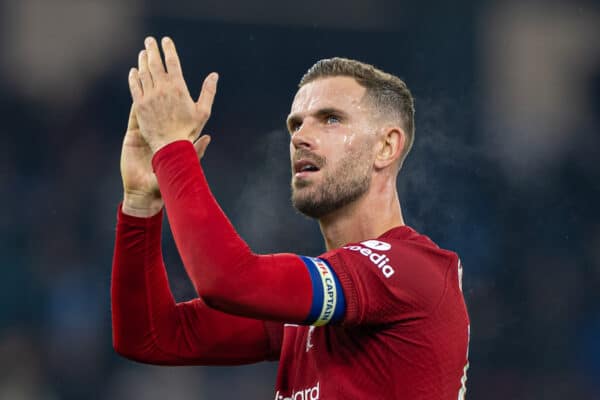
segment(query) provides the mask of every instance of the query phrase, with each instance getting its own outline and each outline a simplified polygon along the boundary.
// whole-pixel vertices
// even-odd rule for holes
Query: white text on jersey
[[[395,272],[392,266],[387,264],[390,260],[386,255],[377,253],[370,249],[359,245],[344,246],[343,249],[358,252],[364,256],[368,257],[368,259],[380,269],[386,278],[390,278]]]
[[[319,382],[313,387],[297,391],[294,390],[290,396],[284,397],[278,390],[275,395],[275,400],[319,400]]]

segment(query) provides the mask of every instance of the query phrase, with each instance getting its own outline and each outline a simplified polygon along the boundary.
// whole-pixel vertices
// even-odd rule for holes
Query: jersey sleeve
[[[338,276],[346,304],[343,323],[348,325],[398,323],[422,319],[435,310],[440,303],[447,289],[447,277],[452,261],[452,257],[435,249],[416,243],[394,239],[387,239],[387,241],[371,240],[356,244],[351,244],[324,254],[320,258],[329,263]]]
[[[343,294],[334,272],[326,262],[317,259],[285,253],[263,255],[254,253],[238,234],[212,194],[192,144],[187,141],[177,141],[164,147],[155,154],[152,161],[164,201],[174,239],[188,274],[197,292],[207,305],[222,312],[238,316],[268,321],[310,325],[323,325],[340,319],[344,308]]]
[[[186,302],[176,303],[171,293],[161,251],[161,230],[162,212],[151,218],[137,218],[123,214],[119,205],[111,285],[111,302],[113,345],[118,354],[140,362],[165,365],[234,365],[279,359],[283,333],[283,324],[230,315],[210,308],[200,297]]]

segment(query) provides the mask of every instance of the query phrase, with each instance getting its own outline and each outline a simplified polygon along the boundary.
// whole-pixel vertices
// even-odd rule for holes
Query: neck
[[[338,248],[348,243],[358,242],[377,237],[394,227],[404,225],[400,203],[394,180],[389,179],[385,182],[377,184],[373,182],[367,193],[352,203],[327,215],[319,220],[320,227],[324,238],[327,250]]]

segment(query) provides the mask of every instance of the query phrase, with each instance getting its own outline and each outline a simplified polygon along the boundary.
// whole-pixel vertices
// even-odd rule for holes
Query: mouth
[[[294,172],[294,178],[299,179],[306,178],[320,171],[320,168],[313,162],[309,160],[303,159],[294,162],[293,168]]]

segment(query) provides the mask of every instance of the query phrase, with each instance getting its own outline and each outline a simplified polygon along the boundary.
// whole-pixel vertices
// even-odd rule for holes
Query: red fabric
[[[339,278],[347,301],[345,320],[341,326],[330,325],[319,327],[285,325],[284,336],[275,395],[276,400],[303,398],[343,399],[452,400],[460,399],[461,381],[467,361],[469,321],[459,282],[458,259],[455,253],[439,249],[433,242],[408,227],[398,227],[377,238],[377,242],[389,245],[382,250],[372,249],[362,243],[350,244],[319,256],[329,262]],[[388,277],[366,254],[378,254],[377,259],[390,259],[386,264],[395,271]]]
[[[176,304],[171,293],[161,253],[161,234],[162,212],[151,218],[137,218],[123,214],[119,205],[111,287],[113,341],[116,351],[126,357],[142,362],[169,365],[231,365],[278,359],[281,345],[282,324],[269,322],[229,315],[210,308],[200,299]]]
[[[113,280],[113,316],[116,346],[122,353],[147,362],[166,359],[172,364],[253,362],[274,355],[280,345],[281,354],[275,399],[381,399],[456,400],[459,396],[463,371],[467,363],[468,317],[459,283],[458,258],[454,253],[440,249],[428,239],[407,227],[396,228],[377,238],[379,244],[353,244],[323,254],[340,279],[347,305],[343,324],[314,327],[286,324],[281,345],[280,324],[265,328],[260,321],[227,315],[209,308],[198,299],[194,306],[173,305],[160,255],[159,226],[120,215],[119,219]],[[289,255],[255,256],[237,235],[211,195],[190,142],[177,142],[161,148],[153,160],[175,239],[187,270],[199,294],[212,306],[228,313],[255,318],[299,323],[307,316],[311,300],[311,285],[307,270],[297,256]],[[376,253],[382,264],[369,258]]]
[[[235,315],[275,321],[302,322],[308,316],[312,300],[312,286],[309,274],[304,264],[298,256],[290,254],[255,255],[239,236],[221,209],[210,191],[192,144],[187,141],[178,141],[162,148],[153,158],[153,165],[161,189],[174,238],[186,269],[200,297],[212,307]]]

